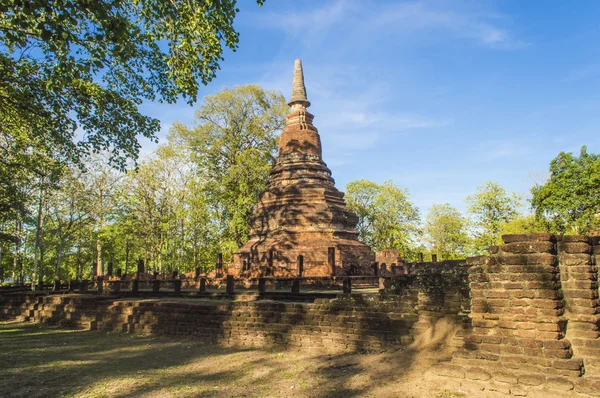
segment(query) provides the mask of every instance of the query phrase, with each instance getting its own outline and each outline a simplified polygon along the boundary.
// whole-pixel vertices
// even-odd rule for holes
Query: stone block
[[[546,377],[544,376],[532,374],[526,374],[524,375],[519,375],[518,378],[518,383],[530,386],[537,386],[541,385],[546,382]]]
[[[465,374],[466,378],[473,380],[481,380],[486,381],[490,379],[491,379],[491,375],[489,372],[482,368],[476,367],[471,367],[466,369],[465,370]]]
[[[461,366],[448,364],[436,364],[432,369],[434,373],[440,376],[450,377],[454,378],[465,379],[465,370]]]
[[[556,255],[549,253],[520,254],[509,254],[503,253],[493,257],[493,262],[497,264],[504,265],[543,265],[552,266],[556,265],[557,261]]]
[[[528,391],[523,386],[517,385],[516,386],[512,386],[510,387],[511,395],[524,397],[528,395]]]
[[[560,243],[566,243],[583,242],[587,244],[591,243],[590,242],[590,238],[584,235],[564,235],[559,239]]]
[[[564,360],[558,359],[560,360],[554,360],[552,363],[552,367],[556,369],[567,370],[581,371],[583,367],[583,360],[581,359],[572,359]]]
[[[560,256],[564,253],[569,254],[577,254],[581,253],[590,254],[592,251],[592,247],[588,243],[580,242],[559,242],[558,245],[558,252]]]
[[[576,381],[575,390],[576,392],[593,396],[600,397],[600,379],[596,378],[597,379],[584,379]]]
[[[555,253],[555,248],[553,242],[537,241],[527,241],[525,242],[520,242],[508,243],[501,246],[502,252],[517,254],[546,253]]]
[[[584,254],[581,253],[577,254],[560,254],[558,255],[560,265],[565,266],[579,266],[592,265],[592,257],[588,254]]]
[[[502,235],[502,239],[504,243],[508,243],[530,241],[545,241],[556,242],[556,238],[553,234],[547,233],[534,233],[530,234],[512,234]]]
[[[510,395],[510,386],[509,384],[493,382],[490,382],[487,386],[488,390],[497,392],[506,395]]]

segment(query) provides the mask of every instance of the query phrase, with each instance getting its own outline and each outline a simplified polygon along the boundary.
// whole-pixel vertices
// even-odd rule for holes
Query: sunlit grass
[[[414,379],[425,380],[423,374],[434,359],[415,360],[407,350],[387,354],[365,355],[354,354],[330,355],[312,351],[273,349],[231,349],[204,344],[193,338],[171,338],[49,328],[40,328],[36,324],[0,323],[0,396],[23,397],[71,396],[84,397],[169,397],[173,396],[236,397],[394,397],[401,396],[424,397],[435,396],[443,390],[434,382],[415,390]]]

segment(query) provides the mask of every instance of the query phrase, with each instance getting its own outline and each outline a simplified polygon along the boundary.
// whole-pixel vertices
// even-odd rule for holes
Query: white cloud
[[[345,0],[338,0],[328,3],[320,8],[312,8],[307,11],[298,11],[294,12],[290,10],[281,13],[271,12],[267,12],[257,13],[255,21],[262,25],[283,30],[291,34],[300,34],[305,35],[326,29],[338,22],[343,21],[346,15],[356,8],[355,3]]]
[[[343,124],[348,124],[357,128],[372,127],[385,130],[401,130],[444,127],[449,125],[453,122],[449,119],[436,119],[415,115],[410,115],[399,113],[393,113],[369,110],[365,110],[360,112],[338,113],[339,120]]]
[[[448,31],[459,37],[472,39],[482,44],[492,47],[512,48],[525,46],[528,44],[513,37],[508,28],[499,26],[499,22],[503,19],[496,15],[488,13],[481,13],[476,10],[454,9],[448,6],[457,3],[442,3],[415,1],[413,2],[405,2],[388,7],[377,14],[369,22],[373,28],[380,28],[384,25],[392,25],[405,30],[430,29],[440,29]]]
[[[427,34],[435,30],[449,32],[456,38],[470,39],[488,47],[507,49],[521,48],[530,44],[516,37],[507,26],[507,18],[487,10],[482,11],[475,7],[468,8],[457,2],[435,1],[412,1],[394,2],[388,5],[370,5],[354,0],[337,0],[332,2],[323,2],[322,7],[305,11],[291,11],[256,14],[254,21],[267,28],[282,30],[304,45],[312,44],[316,35],[322,35],[324,31],[338,24],[344,25],[344,36],[351,37],[352,45],[362,40],[372,41],[374,35],[387,35],[426,31]],[[449,37],[445,33],[444,38]]]

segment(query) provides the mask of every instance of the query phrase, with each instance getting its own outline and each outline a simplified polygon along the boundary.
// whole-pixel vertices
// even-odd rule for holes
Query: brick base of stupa
[[[356,240],[330,237],[324,237],[308,239],[287,239],[265,238],[264,240],[256,239],[251,240],[244,245],[234,257],[234,263],[228,272],[242,276],[248,276],[267,275],[279,277],[306,277],[356,275],[373,275],[372,265],[375,260],[375,255],[369,247]]]

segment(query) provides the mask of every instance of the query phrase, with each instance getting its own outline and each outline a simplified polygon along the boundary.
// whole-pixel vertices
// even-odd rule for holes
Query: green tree
[[[59,187],[48,199],[48,206],[49,210],[48,223],[49,231],[56,241],[55,245],[56,249],[54,275],[56,279],[63,280],[67,279],[68,272],[63,272],[63,265],[65,258],[68,254],[69,250],[74,244],[74,240],[77,236],[80,229],[88,227],[91,221],[92,207],[91,196],[85,186],[84,181],[81,177],[82,172],[78,169],[65,171]],[[76,271],[70,274],[76,276]]]
[[[5,0],[0,3],[0,156],[3,160],[0,169],[1,194],[8,199],[11,208],[25,208],[23,194],[12,177],[25,173],[21,169],[34,170],[37,156],[42,155],[60,162],[78,162],[90,152],[109,151],[111,164],[124,170],[127,159],[137,159],[140,146],[137,135],[154,139],[160,128],[159,120],[142,114],[138,107],[146,100],[172,103],[181,98],[191,104],[196,101],[199,83],[206,84],[215,78],[225,47],[235,51],[240,37],[232,25],[238,11],[235,0],[208,1],[200,0],[180,0],[164,1],[146,0],[44,1]],[[5,211],[6,205],[0,201],[0,212]],[[265,0],[257,0],[259,6]]]
[[[346,186],[346,200],[349,208],[359,216],[358,230],[360,239],[375,250],[396,249],[400,251],[402,257],[408,260],[416,258],[416,240],[421,232],[417,226],[420,220],[419,211],[410,201],[408,190],[401,188],[389,180],[381,184],[366,180],[351,181]]]
[[[539,220],[547,220],[552,228],[561,233],[588,233],[600,227],[600,155],[587,153],[587,146],[582,146],[579,157],[569,153],[561,152],[550,164],[550,177],[544,184],[533,187],[531,191],[533,195],[531,203]]]
[[[425,238],[429,246],[432,253],[437,253],[440,259],[454,259],[465,258],[468,245],[469,245],[468,226],[468,222],[457,209],[446,203],[444,204],[436,204],[431,207],[425,218],[424,228]]]
[[[512,220],[502,225],[501,235],[510,234],[528,234],[538,232],[552,232],[548,223],[540,219],[534,215],[519,215]]]
[[[122,166],[126,157],[136,157],[139,146],[135,138],[138,133],[152,138],[159,128],[158,120],[141,115],[137,108],[143,99],[174,102],[180,95],[190,103],[196,100],[199,82],[206,84],[214,78],[223,54],[223,44],[233,50],[237,48],[239,35],[232,26],[237,10],[234,0],[215,2],[198,0],[161,2],[147,0],[109,1],[81,1],[71,0],[54,2],[9,0],[0,4],[0,113],[5,131],[26,131],[34,137],[49,140],[64,156],[75,156],[79,149],[112,149],[112,159]],[[72,140],[78,126],[86,132],[86,139],[76,146]]]
[[[171,131],[171,139],[180,146],[189,148],[193,160],[196,166],[199,178],[204,182],[204,191],[208,201],[216,210],[216,219],[221,236],[220,247],[224,254],[229,255],[235,252],[248,238],[248,218],[258,200],[259,195],[265,189],[267,179],[275,158],[277,143],[277,132],[283,128],[286,114],[288,109],[284,97],[279,93],[265,90],[255,85],[247,85],[224,90],[214,95],[207,96],[196,113],[195,127],[189,128],[181,124],[175,124]]]
[[[466,200],[468,207],[468,211],[474,219],[475,232],[474,247],[475,252],[480,253],[485,252],[490,246],[500,244],[501,242],[501,234],[504,224],[510,222],[519,216],[519,209],[521,206],[521,199],[517,194],[507,192],[505,189],[495,182],[488,181],[478,188],[476,193],[467,197]]]

